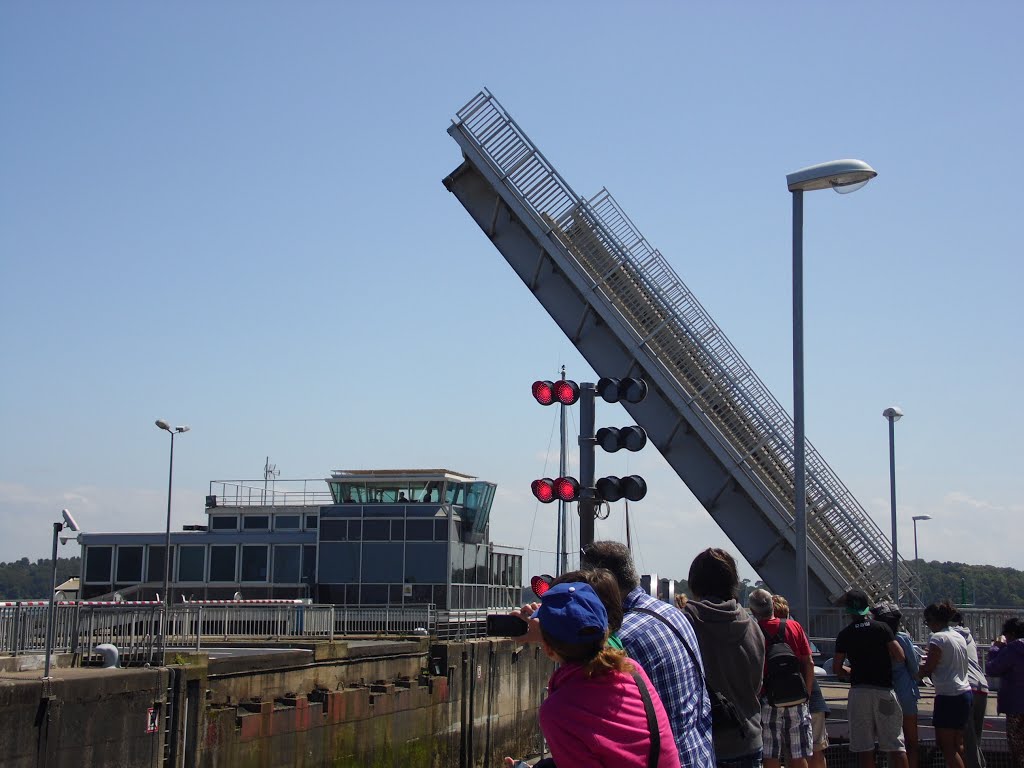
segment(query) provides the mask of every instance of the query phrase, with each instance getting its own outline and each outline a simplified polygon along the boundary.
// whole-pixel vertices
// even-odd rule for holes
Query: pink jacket
[[[638,686],[630,674],[615,672],[588,678],[582,666],[569,664],[560,667],[549,679],[549,695],[540,708],[539,717],[541,729],[549,745],[554,762],[561,768],[647,768],[650,743],[650,733],[644,706]],[[650,692],[658,722],[661,746],[658,768],[680,768],[679,757],[666,712],[658,695],[646,674],[635,661],[631,661]]]

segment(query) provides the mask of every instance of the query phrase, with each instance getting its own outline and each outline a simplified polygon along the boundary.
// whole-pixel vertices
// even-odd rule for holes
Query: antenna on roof
[[[269,455],[266,458],[264,469],[264,482],[263,503],[266,504],[267,486],[268,481],[274,482],[276,481],[276,477],[280,475],[280,470],[277,469],[276,464],[271,464],[269,461]],[[271,489],[273,503],[273,486]]]

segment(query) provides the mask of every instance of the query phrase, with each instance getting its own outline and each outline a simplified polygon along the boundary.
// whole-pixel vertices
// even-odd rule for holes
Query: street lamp
[[[917,525],[917,521],[931,520],[933,518],[929,515],[917,515],[912,517],[914,534],[914,556],[915,562],[919,559],[918,554]]]
[[[888,420],[889,428],[890,498],[892,538],[892,590],[894,602],[899,603],[897,528],[896,499],[895,463],[894,452],[894,423],[903,417],[903,412],[899,407],[893,406],[884,410],[882,416]]]
[[[57,572],[57,557],[58,537],[61,530],[65,527],[76,533],[80,528],[68,510],[63,508],[62,512],[63,522],[53,522],[52,568],[51,586],[47,619],[45,643],[44,680],[48,680],[50,676],[55,616],[55,599]]]
[[[862,161],[848,159],[834,161],[804,168],[787,175],[787,186],[793,197],[793,359],[794,401],[794,474],[797,577],[797,617],[805,622],[810,622],[809,605],[807,559],[807,527],[806,504],[803,348],[803,192],[831,188],[842,194],[855,191],[877,175],[876,171]]]
[[[169,604],[169,594],[170,550],[171,514],[173,468],[174,442],[175,435],[189,431],[190,427],[186,425],[171,427],[167,421],[158,418],[155,423],[159,428],[168,432],[171,436],[170,449],[169,472],[167,503],[166,528],[164,557],[165,561],[163,589],[163,601],[165,609]]]

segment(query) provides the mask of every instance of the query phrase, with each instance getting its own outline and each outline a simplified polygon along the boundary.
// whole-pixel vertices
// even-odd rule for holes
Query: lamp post
[[[919,558],[918,553],[917,524],[920,521],[930,520],[933,518],[929,515],[917,515],[912,517],[914,536],[914,558],[916,562]]]
[[[807,525],[806,502],[803,349],[803,192],[831,188],[842,194],[855,191],[878,174],[864,161],[848,159],[834,161],[804,168],[787,175],[787,186],[793,197],[792,221],[793,243],[793,361],[794,399],[794,502],[797,572],[797,588],[796,603],[799,619],[810,625],[807,558]]]
[[[899,407],[894,406],[884,409],[882,415],[888,420],[889,444],[890,495],[891,517],[892,553],[892,592],[894,602],[899,603],[899,582],[897,532],[896,491],[894,446],[894,423],[903,417],[903,412]]]
[[[57,571],[57,557],[58,537],[61,530],[66,527],[75,532],[81,531],[68,509],[62,509],[63,522],[53,522],[52,566],[51,586],[48,609],[45,641],[44,680],[50,679],[51,659],[55,619],[55,599]]]
[[[155,423],[159,428],[168,432],[171,436],[167,504],[165,545],[164,556],[165,561],[163,589],[163,601],[165,609],[170,604],[169,597],[170,549],[171,514],[173,470],[174,440],[176,435],[189,431],[190,427],[186,425],[171,427],[167,421],[158,418]]]

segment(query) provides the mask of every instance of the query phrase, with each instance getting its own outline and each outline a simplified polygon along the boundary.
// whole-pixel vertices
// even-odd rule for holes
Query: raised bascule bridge
[[[587,200],[575,193],[495,98],[485,89],[459,110],[448,132],[461,148],[464,160],[444,182],[599,377],[643,376],[651,392],[641,403],[623,403],[624,407],[758,574],[780,594],[796,594],[796,565],[794,507],[794,426],[791,418],[660,253],[650,245],[605,188]],[[851,586],[860,587],[876,600],[892,593],[891,543],[810,442],[806,443],[806,464],[809,594],[811,607],[830,606]],[[901,559],[899,577],[904,599],[916,600],[916,575]]]

